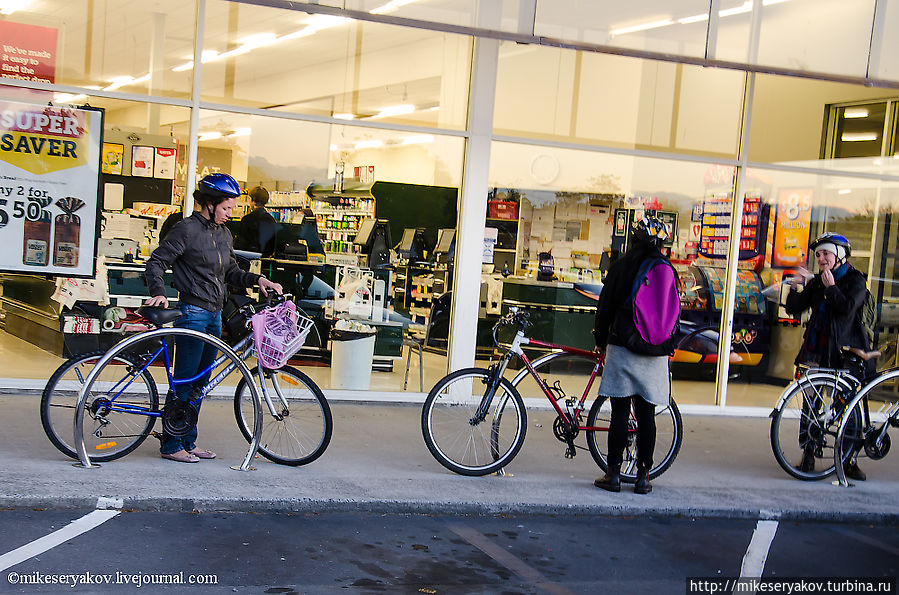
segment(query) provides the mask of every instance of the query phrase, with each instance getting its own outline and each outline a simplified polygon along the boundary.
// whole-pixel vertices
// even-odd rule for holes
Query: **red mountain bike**
[[[504,326],[516,327],[515,337],[497,362],[488,368],[466,368],[447,375],[432,388],[424,404],[421,423],[424,440],[431,454],[447,469],[463,475],[480,476],[499,471],[513,460],[523,444],[527,427],[525,404],[518,387],[525,378],[532,377],[557,414],[553,427],[554,436],[566,444],[565,457],[572,458],[581,447],[574,442],[581,433],[585,434],[588,449],[600,468],[607,471],[606,433],[609,427],[611,408],[607,399],[600,397],[593,401],[584,424],[587,399],[604,363],[604,354],[527,338],[524,331],[530,324],[528,314],[513,307],[493,328],[494,343],[498,346],[497,331]],[[649,474],[650,479],[657,477],[671,466],[679,451],[683,436],[682,418],[672,397],[667,406],[656,408],[657,441],[654,465]],[[629,434],[621,470],[622,481],[636,481],[636,419],[632,411],[629,422]],[[555,351],[531,362],[522,349],[525,344]],[[525,366],[511,381],[504,376],[511,360],[517,355]]]

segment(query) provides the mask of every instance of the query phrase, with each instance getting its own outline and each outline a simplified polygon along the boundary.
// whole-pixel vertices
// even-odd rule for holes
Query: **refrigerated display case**
[[[717,364],[719,330],[723,303],[726,272],[724,268],[700,264],[676,265],[681,283],[681,300],[680,337],[671,362],[695,364]],[[762,292],[764,286],[758,274],[754,270],[740,269],[737,274],[733,331],[730,361],[731,365],[757,366],[768,349],[770,337],[770,325],[765,298]]]

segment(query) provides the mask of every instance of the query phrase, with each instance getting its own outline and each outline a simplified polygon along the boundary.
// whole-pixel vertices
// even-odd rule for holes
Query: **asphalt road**
[[[899,573],[899,532],[892,526],[712,519],[566,516],[440,516],[352,513],[267,514],[4,510],[0,512],[0,593],[120,593],[124,592],[209,593],[557,593],[668,593],[703,592],[696,583],[690,591],[689,576],[711,581],[755,574],[770,578],[799,577],[896,577]],[[48,544],[36,541],[58,530],[69,531],[93,517],[98,525],[41,552]],[[53,581],[81,581],[74,586]]]

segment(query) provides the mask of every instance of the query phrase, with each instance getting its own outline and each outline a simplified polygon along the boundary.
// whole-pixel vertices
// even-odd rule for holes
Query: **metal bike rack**
[[[83,422],[87,397],[87,388],[92,385],[98,373],[111,359],[136,343],[156,337],[179,335],[192,337],[213,345],[226,354],[240,371],[252,393],[255,405],[255,415],[253,437],[245,459],[239,467],[233,469],[243,471],[251,470],[250,464],[257,453],[262,431],[262,401],[253,376],[246,364],[231,347],[218,338],[192,329],[180,328],[160,328],[135,335],[117,343],[95,365],[87,377],[79,393],[74,422],[74,442],[80,463],[74,464],[84,469],[96,468],[101,465],[91,463],[87,454],[81,427]]]

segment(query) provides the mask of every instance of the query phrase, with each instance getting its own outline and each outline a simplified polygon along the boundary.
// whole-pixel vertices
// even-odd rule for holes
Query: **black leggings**
[[[623,460],[623,452],[628,440],[628,433],[630,418],[631,404],[632,402],[637,425],[637,434],[636,439],[638,467],[651,469],[656,436],[655,415],[655,405],[637,395],[625,398],[621,397],[611,397],[611,419],[608,437],[608,466],[621,465]]]

